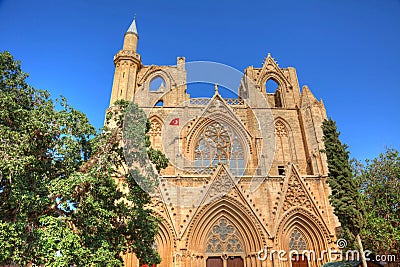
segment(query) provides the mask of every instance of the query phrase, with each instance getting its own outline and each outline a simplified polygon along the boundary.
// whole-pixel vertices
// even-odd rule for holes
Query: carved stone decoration
[[[209,197],[212,198],[226,195],[234,186],[234,184],[232,180],[228,177],[226,173],[224,173],[224,174],[218,177],[211,186],[209,192]]]
[[[271,71],[275,69],[275,66],[274,66],[270,63],[266,66],[267,70]]]
[[[149,133],[152,136],[161,136],[162,132],[162,125],[158,120],[154,119],[155,120],[151,120],[151,127]]]
[[[218,220],[216,224],[213,226],[208,234],[206,248],[206,253],[222,253],[243,252],[243,248],[242,239],[234,225],[229,222],[226,218],[222,217],[222,218]]]
[[[285,125],[280,121],[277,121],[275,124],[275,134],[280,137],[286,137],[288,136],[288,132]]]
[[[312,204],[301,184],[299,182],[293,174],[290,178],[287,191],[285,200],[283,204],[283,210],[286,211],[290,208],[296,206],[301,206],[312,211],[313,209]]]
[[[223,105],[220,99],[216,98],[215,98],[208,107],[207,112],[210,113],[225,112]]]
[[[210,100],[210,98],[192,98],[189,100],[189,104],[192,105],[199,105],[204,106],[209,104]]]

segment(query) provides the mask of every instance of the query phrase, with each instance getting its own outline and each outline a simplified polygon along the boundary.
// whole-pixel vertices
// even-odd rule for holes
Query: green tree
[[[334,208],[334,212],[341,224],[341,237],[344,238],[351,243],[356,240],[360,253],[362,256],[363,266],[366,267],[366,261],[364,257],[364,251],[360,236],[360,232],[364,225],[364,210],[362,200],[360,193],[360,186],[353,174],[352,168],[349,159],[348,147],[340,141],[339,136],[340,134],[337,130],[336,122],[330,119],[324,121],[322,126],[323,132],[323,139],[325,147],[324,153],[326,153],[329,173],[327,181],[332,191],[332,193],[329,198],[331,203]]]
[[[362,191],[364,202],[366,206],[366,226],[362,232],[363,239],[367,248],[373,252],[379,254],[400,254],[400,162],[400,156],[398,151],[393,149],[387,149],[385,153],[381,153],[377,158],[366,161],[366,165],[362,167],[359,178],[362,183]]]
[[[125,171],[126,162],[123,151],[121,136],[126,103],[119,103],[117,107],[116,127],[105,130],[98,134],[88,121],[85,115],[68,105],[65,99],[54,102],[46,91],[34,89],[25,82],[27,74],[21,71],[20,63],[14,60],[9,52],[0,53],[0,252],[0,265],[14,263],[21,265],[29,263],[42,264],[46,266],[123,266],[121,253],[134,252],[143,263],[160,263],[160,257],[152,248],[157,229],[158,220],[148,207],[150,196],[138,186],[137,181],[145,180],[149,187],[154,187],[155,175],[141,170]],[[142,147],[141,159],[144,163],[148,159],[149,143],[136,144]],[[136,133],[145,136],[148,127],[139,125],[131,128]],[[146,121],[143,111],[137,110],[136,118]],[[168,161],[160,154],[158,160],[164,163]],[[119,186],[116,182],[116,178],[121,182]],[[161,168],[159,164],[154,168]]]
[[[135,104],[120,100],[115,103],[116,108],[107,114],[107,124],[111,123],[116,125],[112,131],[117,136],[123,135],[123,140],[119,140],[119,152],[123,162],[120,166],[128,167],[128,171],[120,171],[118,176],[125,177],[123,185],[127,187],[130,193],[125,197],[130,203],[134,203],[132,207],[134,216],[129,221],[130,228],[135,232],[130,234],[134,237],[131,242],[132,246],[131,250],[135,253],[141,265],[147,264],[150,265],[160,263],[161,260],[158,254],[154,249],[154,240],[157,233],[159,220],[154,215],[151,209],[148,208],[151,201],[150,193],[154,193],[154,189],[158,181],[158,172],[168,166],[169,161],[164,154],[160,151],[151,147],[151,143],[147,134],[150,130],[151,125],[144,112]],[[123,148],[120,146],[123,142]],[[122,148],[124,153],[122,155]]]

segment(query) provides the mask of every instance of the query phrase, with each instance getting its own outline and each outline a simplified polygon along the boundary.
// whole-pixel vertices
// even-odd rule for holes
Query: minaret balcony
[[[137,63],[141,61],[141,55],[132,50],[121,50],[117,52],[114,57],[114,63],[116,63],[121,60],[131,60]]]

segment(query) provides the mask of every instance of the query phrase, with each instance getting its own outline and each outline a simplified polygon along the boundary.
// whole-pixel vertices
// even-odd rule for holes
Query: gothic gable
[[[264,60],[262,68],[258,74],[258,77],[256,83],[258,88],[260,89],[265,87],[265,84],[267,80],[272,79],[274,80],[282,87],[286,89],[286,91],[289,91],[289,89],[292,89],[292,86],[288,79],[283,72],[279,67],[276,61],[272,58],[270,54],[269,53],[265,60]]]
[[[326,236],[329,241],[330,235],[328,232],[328,228],[324,220],[320,210],[314,199],[313,194],[307,187],[304,181],[300,176],[296,167],[293,164],[288,167],[289,169],[288,174],[285,179],[280,198],[275,204],[273,212],[275,215],[274,223],[275,227],[275,234],[278,230],[278,229],[286,219],[290,219],[290,214],[295,214],[298,212],[309,214],[308,217],[311,217],[315,223],[319,225],[321,230]]]
[[[268,237],[270,235],[267,229],[263,223],[257,215],[254,209],[248,199],[244,196],[242,191],[238,186],[240,179],[231,175],[227,168],[224,164],[220,164],[217,168],[214,173],[209,185],[206,190],[202,199],[199,206],[195,212],[196,216],[201,213],[202,210],[207,209],[207,207],[212,206],[218,201],[229,200],[235,202],[246,210],[246,217],[247,217],[256,224],[260,233],[266,232]]]
[[[304,182],[300,177],[298,172],[293,164],[288,166],[288,170],[279,200],[275,203],[274,211],[275,215],[275,224],[276,226],[280,217],[291,208],[299,206],[312,212],[316,214],[320,214],[310,192],[307,189]]]

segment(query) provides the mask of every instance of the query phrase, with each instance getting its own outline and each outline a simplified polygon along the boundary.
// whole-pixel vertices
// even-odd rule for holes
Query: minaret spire
[[[137,48],[138,38],[139,38],[136,23],[136,14],[130,26],[125,34],[124,41],[123,50],[133,50],[135,53]]]
[[[136,15],[134,15],[134,18],[130,26],[127,31],[127,33],[132,33],[138,35],[138,33],[136,23]]]

